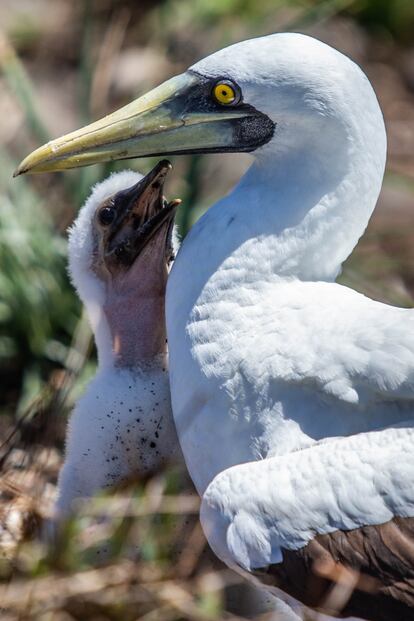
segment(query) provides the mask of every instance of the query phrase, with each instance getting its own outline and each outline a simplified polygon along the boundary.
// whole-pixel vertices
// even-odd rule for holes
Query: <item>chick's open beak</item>
[[[105,204],[100,210],[113,209],[115,214],[114,218],[109,228],[105,243],[105,261],[109,264],[122,265],[128,268],[135,260],[152,238],[163,231],[165,236],[165,246],[169,244],[176,209],[181,201],[177,198],[168,204],[163,195],[164,182],[171,165],[166,159],[156,165],[149,174],[132,187],[122,191],[111,197],[109,204]]]
[[[251,151],[268,141],[273,133],[274,125],[268,117],[251,106],[243,103],[234,107],[219,106],[212,96],[212,80],[190,70],[169,80],[142,97],[113,113],[81,129],[50,142],[36,150],[23,160],[16,171],[14,176],[28,172],[32,173],[62,170],[103,162],[128,158],[167,154]]]

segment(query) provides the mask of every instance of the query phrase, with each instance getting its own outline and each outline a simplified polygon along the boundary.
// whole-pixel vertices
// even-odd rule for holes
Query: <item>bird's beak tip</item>
[[[13,173],[14,178],[27,173],[36,172],[33,170],[35,167],[32,160],[32,158],[33,154],[30,154],[30,155],[23,159],[19,164]]]

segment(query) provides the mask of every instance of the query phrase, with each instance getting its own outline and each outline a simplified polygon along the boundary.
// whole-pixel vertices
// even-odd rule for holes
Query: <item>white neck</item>
[[[269,152],[265,151],[258,157],[231,194],[215,205],[195,229],[193,234],[203,236],[203,243],[196,239],[197,252],[207,249],[205,259],[212,275],[220,264],[227,270],[229,261],[234,272],[232,280],[257,281],[262,277],[267,279],[273,276],[294,277],[304,280],[334,280],[340,271],[342,262],[347,258],[363,233],[376,203],[382,182],[385,158],[385,135],[380,116],[378,126],[358,132],[353,128],[326,127],[316,135],[311,134],[298,147]],[[212,266],[211,254],[217,259]]]

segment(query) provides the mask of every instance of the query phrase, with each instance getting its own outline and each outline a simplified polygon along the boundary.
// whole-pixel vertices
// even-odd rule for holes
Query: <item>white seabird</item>
[[[337,561],[368,576],[369,589],[357,584],[342,612],[380,621],[412,619],[414,607],[414,460],[413,456],[414,380],[414,311],[383,305],[334,282],[343,264],[364,231],[381,189],[386,157],[386,137],[382,115],[374,92],[365,75],[350,59],[315,39],[297,34],[277,34],[236,44],[207,57],[182,74],[106,118],[37,150],[22,162],[17,172],[64,169],[112,158],[166,153],[253,151],[254,163],[235,189],[202,217],[187,236],[172,270],[167,293],[167,329],[169,338],[172,402],[180,442],[191,475],[203,499],[201,518],[212,549],[229,565],[245,571],[267,573],[266,580],[310,605],[323,606],[331,581],[314,575],[315,561]]]
[[[73,501],[134,478],[145,477],[158,470],[167,462],[177,459],[180,453],[171,410],[165,323],[165,290],[170,263],[173,257],[172,228],[177,201],[167,204],[162,196],[164,180],[170,166],[167,162],[161,162],[145,177],[129,170],[117,173],[96,185],[70,231],[69,242],[69,271],[77,291],[87,310],[97,346],[99,366],[96,375],[77,404],[69,422],[65,462],[59,478],[57,509],[57,517],[64,517],[73,510]]]

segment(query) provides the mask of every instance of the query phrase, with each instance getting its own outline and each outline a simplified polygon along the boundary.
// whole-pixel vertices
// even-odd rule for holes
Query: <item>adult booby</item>
[[[386,136],[381,111],[369,80],[349,58],[316,40],[299,34],[277,34],[236,44],[203,59],[186,72],[104,119],[40,148],[23,161],[17,172],[63,169],[110,159],[163,153],[253,151],[254,163],[234,190],[202,216],[185,240],[170,276],[167,293],[167,331],[169,336],[172,404],[180,442],[191,475],[203,499],[201,517],[210,545],[225,562],[244,571],[266,574],[266,581],[311,605],[322,607],[332,582],[313,573],[318,561],[330,565],[335,560],[367,575],[346,601],[342,612],[380,621],[412,618],[414,607],[414,459],[413,455],[414,383],[414,311],[385,306],[334,282],[343,264],[364,231],[381,189],[386,156]]]
[[[161,161],[144,179],[138,172],[126,171],[112,175],[94,188],[70,231],[69,242],[69,269],[74,285],[87,310],[97,346],[99,365],[96,375],[77,404],[69,423],[65,462],[60,475],[56,517],[63,517],[71,512],[74,499],[90,496],[98,491],[139,476],[146,477],[180,454],[171,409],[168,372],[164,302],[168,270],[173,257],[172,230],[177,200],[167,204],[162,195],[164,180],[171,164]]]

